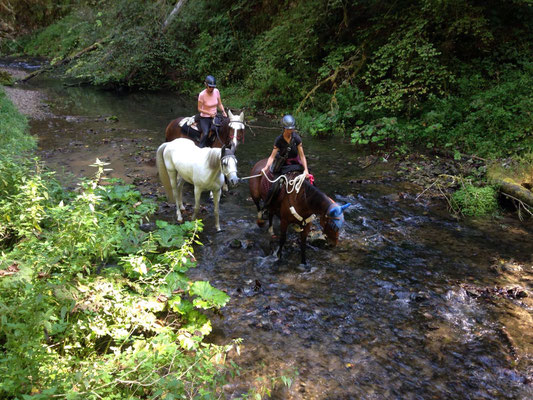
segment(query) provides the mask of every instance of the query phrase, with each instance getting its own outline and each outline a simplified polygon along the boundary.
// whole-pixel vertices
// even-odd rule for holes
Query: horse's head
[[[320,221],[323,231],[330,245],[335,246],[337,245],[340,231],[344,222],[344,218],[343,211],[352,204],[348,203],[342,206],[341,206],[334,202],[330,206],[325,214],[321,216]]]
[[[229,140],[231,144],[237,147],[238,141],[241,137],[244,142],[245,123],[244,125],[244,112],[241,112],[240,115],[236,116],[229,110],[228,111],[229,120],[228,127],[230,131],[229,134]]]
[[[233,187],[237,185],[239,181],[237,174],[237,160],[235,154],[236,146],[232,144],[230,147],[222,146],[221,151],[221,166],[222,172],[226,178],[230,186]]]

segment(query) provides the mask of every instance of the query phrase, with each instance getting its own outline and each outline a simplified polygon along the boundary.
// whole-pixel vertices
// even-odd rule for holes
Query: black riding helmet
[[[214,77],[210,75],[209,75],[205,78],[205,82],[207,86],[212,87],[216,87],[216,81]]]

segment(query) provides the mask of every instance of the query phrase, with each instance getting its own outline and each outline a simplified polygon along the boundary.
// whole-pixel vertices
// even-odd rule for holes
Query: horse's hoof
[[[216,231],[217,234],[220,233],[224,232],[226,230],[222,229],[217,229],[217,233]]]
[[[257,219],[256,222],[259,227],[264,227],[264,226],[266,222],[266,221],[261,219]]]

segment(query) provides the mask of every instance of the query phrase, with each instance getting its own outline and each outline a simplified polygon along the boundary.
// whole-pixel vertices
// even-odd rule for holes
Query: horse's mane
[[[207,161],[209,168],[216,170],[220,165],[221,153],[221,149],[219,148],[214,148],[210,149],[208,154]]]
[[[324,209],[324,213],[332,202],[328,196],[315,186],[310,184],[306,179],[303,185],[304,190],[306,199],[310,206],[315,209]]]

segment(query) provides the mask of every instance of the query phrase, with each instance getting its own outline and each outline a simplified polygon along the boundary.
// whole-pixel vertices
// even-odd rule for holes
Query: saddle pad
[[[265,195],[263,199],[264,201],[266,198],[266,196],[271,186],[271,184],[268,179],[266,179],[263,175],[261,178],[262,193],[266,194]],[[267,174],[268,177],[271,181],[274,178],[271,172],[269,171]]]
[[[179,126],[182,127],[185,125],[197,128],[196,127],[195,117],[193,116],[189,117],[185,117],[179,122]]]

